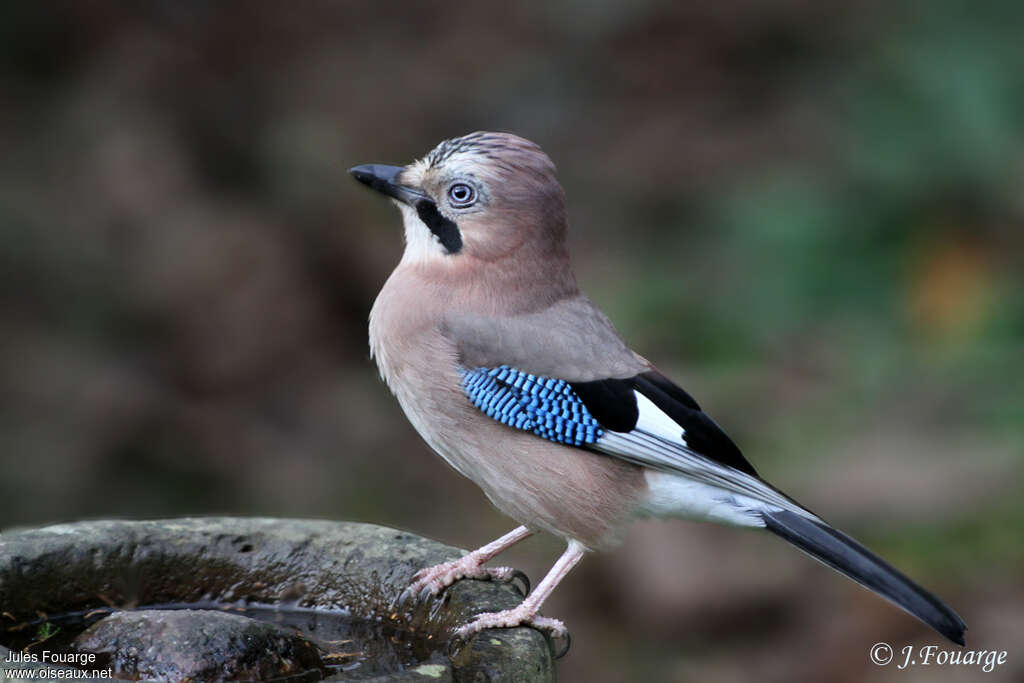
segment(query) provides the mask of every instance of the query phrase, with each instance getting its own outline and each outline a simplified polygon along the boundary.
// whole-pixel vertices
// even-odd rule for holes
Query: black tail
[[[963,634],[967,627],[963,620],[948,606],[935,596],[918,585],[855,540],[833,528],[789,511],[762,513],[768,529],[818,560],[885,598],[930,626],[956,644],[965,645]]]

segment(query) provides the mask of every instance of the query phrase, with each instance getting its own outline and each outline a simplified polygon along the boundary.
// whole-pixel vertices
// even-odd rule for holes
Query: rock
[[[205,681],[226,680],[262,680],[320,669],[324,667],[317,647],[300,636],[270,624],[239,615],[213,610],[189,610],[148,610],[116,612],[94,624],[74,640],[74,647],[81,652],[109,654],[116,674],[126,677]]]
[[[2,628],[67,614],[117,607],[207,603],[286,605],[304,610],[342,612],[358,619],[414,634],[427,648],[408,669],[394,670],[372,679],[376,683],[420,680],[486,681],[513,680],[531,683],[555,680],[552,654],[544,635],[530,628],[488,630],[476,636],[454,661],[443,657],[452,629],[482,611],[498,611],[515,606],[523,597],[512,586],[473,580],[460,581],[435,600],[414,608],[396,609],[394,603],[420,568],[460,556],[463,551],[397,530],[366,524],[305,520],[224,517],[139,521],[98,520],[3,532],[0,537],[0,658],[8,657]]]

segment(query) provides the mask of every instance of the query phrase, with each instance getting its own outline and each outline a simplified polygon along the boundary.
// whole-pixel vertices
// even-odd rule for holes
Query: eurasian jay
[[[579,290],[569,260],[564,194],[549,158],[536,144],[511,134],[480,132],[442,142],[422,159],[407,166],[363,165],[350,169],[356,179],[392,199],[402,213],[406,243],[403,256],[373,305],[369,325],[370,348],[383,378],[420,436],[456,470],[479,485],[495,506],[522,526],[457,560],[419,571],[410,590],[415,594],[435,594],[461,578],[512,579],[515,570],[482,566],[500,552],[540,530],[565,539],[568,548],[532,593],[512,610],[481,614],[455,632],[464,639],[484,629],[528,624],[562,637],[568,635],[562,622],[537,614],[543,602],[586,552],[611,547],[630,520],[640,517],[675,517],[763,528],[890,601],[962,646],[966,624],[951,608],[861,545],[761,478],[732,441],[691,396],[627,346],[606,316]]]

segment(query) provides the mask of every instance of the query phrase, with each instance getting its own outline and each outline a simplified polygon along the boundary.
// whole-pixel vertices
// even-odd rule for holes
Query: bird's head
[[[478,132],[442,142],[423,158],[404,167],[371,164],[353,167],[350,172],[357,180],[392,198],[403,214],[406,236],[406,248],[403,260],[424,263],[495,263],[507,258],[562,259],[566,257],[566,219],[563,190],[554,176],[555,166],[537,144],[508,133]]]

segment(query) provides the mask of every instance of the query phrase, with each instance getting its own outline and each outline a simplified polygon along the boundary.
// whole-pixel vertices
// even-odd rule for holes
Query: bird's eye
[[[452,206],[460,208],[466,207],[472,205],[476,200],[476,190],[471,186],[464,183],[455,183],[448,188],[448,197]]]

